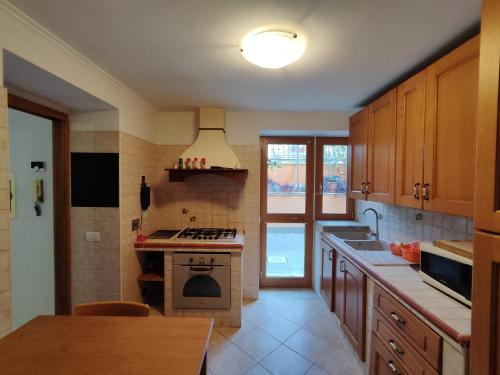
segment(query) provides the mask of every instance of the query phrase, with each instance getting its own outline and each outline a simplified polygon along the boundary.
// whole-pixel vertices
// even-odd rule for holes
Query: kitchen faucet
[[[363,211],[363,215],[365,215],[366,212],[371,211],[375,214],[376,218],[376,231],[371,233],[371,236],[375,238],[377,240],[379,240],[379,216],[378,212],[374,209],[372,208],[368,208]]]

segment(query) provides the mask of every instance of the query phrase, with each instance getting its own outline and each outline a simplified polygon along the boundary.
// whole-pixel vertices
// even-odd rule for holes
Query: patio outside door
[[[261,286],[304,287],[311,287],[311,273],[313,230],[314,139],[309,137],[262,137],[261,143]]]

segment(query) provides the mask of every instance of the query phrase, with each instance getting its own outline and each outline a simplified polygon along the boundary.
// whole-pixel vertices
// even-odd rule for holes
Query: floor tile
[[[312,362],[318,361],[326,350],[328,349],[330,344],[326,341],[319,337],[308,332],[303,329],[301,329],[287,340],[284,344],[301,355],[305,358]]]
[[[243,307],[242,311],[243,317],[248,321],[255,324],[261,322],[274,316],[275,314],[271,311],[263,307],[256,303],[248,305]]]
[[[258,324],[258,327],[281,342],[286,340],[299,330],[300,326],[286,319],[277,315],[273,317]]]
[[[264,299],[257,301],[258,304],[271,311],[275,313],[278,313],[282,311],[293,304],[297,302],[289,299],[285,299],[273,298],[271,299]]]
[[[208,369],[215,375],[238,375],[245,374],[258,364],[256,362],[232,343],[228,343],[214,356],[208,359]]]
[[[226,337],[224,337],[221,333],[214,329],[212,332],[209,343],[208,348],[208,354],[209,358],[213,358],[229,341]]]
[[[294,304],[290,307],[282,311],[279,315],[280,316],[298,325],[302,326],[305,324],[315,316],[317,312],[310,311],[306,306]]]
[[[256,326],[245,319],[243,318],[241,323],[241,327],[240,328],[228,327],[216,327],[216,330],[228,339],[232,340],[233,339],[246,333],[254,329]]]
[[[303,375],[309,370],[312,365],[309,361],[284,345],[281,346],[264,359],[260,364],[274,375]]]
[[[335,343],[341,338],[343,334],[334,317],[332,313],[328,315],[318,315],[313,319],[309,320],[303,327],[307,331],[331,343]]]
[[[265,369],[265,368],[260,365],[257,365],[249,371],[246,375],[271,375],[271,373]]]
[[[275,339],[261,330],[257,328],[240,336],[236,338],[231,340],[238,347],[255,360],[259,362],[263,359],[273,351],[279,346],[280,346],[280,342]]]
[[[350,349],[345,346],[342,346],[338,344],[331,344],[315,364],[322,369],[332,375],[362,375],[363,373],[354,356]]]
[[[313,365],[306,374],[307,375],[328,375],[328,373],[315,365]]]

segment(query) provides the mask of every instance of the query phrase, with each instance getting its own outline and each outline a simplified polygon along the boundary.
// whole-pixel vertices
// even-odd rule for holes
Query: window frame
[[[346,189],[346,213],[341,214],[322,213],[323,199],[322,185],[323,181],[323,147],[326,145],[348,145],[349,137],[316,137],[315,142],[315,211],[314,209],[315,220],[354,220],[354,203],[353,199],[349,198]],[[349,172],[349,167],[348,164],[346,168],[347,182],[347,188],[349,185],[349,181],[350,177]]]

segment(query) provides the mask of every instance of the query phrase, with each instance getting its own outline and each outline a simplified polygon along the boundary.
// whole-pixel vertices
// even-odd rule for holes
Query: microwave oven
[[[471,303],[472,277],[472,261],[469,257],[433,246],[424,247],[424,245],[421,250],[420,275],[423,281],[470,307]]]

